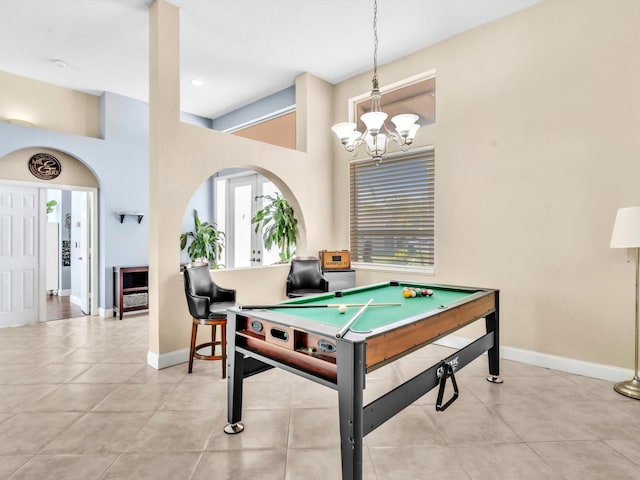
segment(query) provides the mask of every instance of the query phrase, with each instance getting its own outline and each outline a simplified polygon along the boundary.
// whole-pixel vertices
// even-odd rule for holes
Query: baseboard
[[[159,370],[183,363],[188,362],[190,350],[188,348],[160,354],[154,352],[148,351],[147,356],[147,364]]]
[[[79,297],[72,295],[70,295],[70,303],[79,306],[81,305],[81,300]]]
[[[604,380],[614,382],[623,381],[633,378],[634,373],[631,369],[627,369],[584,361],[506,346],[500,346],[500,358],[514,361],[540,367],[552,369],[568,373]],[[435,343],[439,345],[450,347],[458,349],[468,345],[472,340],[458,336],[450,335],[441,339]]]
[[[99,307],[98,315],[102,318],[106,318],[113,317],[114,315],[114,309],[112,308],[108,308],[108,309],[101,307]]]
[[[65,290],[58,290],[58,295],[61,296],[70,296],[71,294],[71,290],[67,290],[69,289]]]

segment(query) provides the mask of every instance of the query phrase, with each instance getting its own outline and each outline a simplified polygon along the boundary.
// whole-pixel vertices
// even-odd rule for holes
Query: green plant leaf
[[[55,200],[48,200],[50,201],[46,202],[46,214],[53,212],[54,208],[57,204],[58,202]]]
[[[187,249],[187,253],[192,261],[200,259],[206,260],[212,267],[216,268],[222,264],[217,261],[222,252],[224,245],[224,233],[218,230],[215,225],[207,222],[202,222],[199,218],[197,210],[194,210],[194,227],[193,231],[180,234],[180,244],[181,250]]]
[[[297,221],[294,210],[280,194],[276,193],[275,196],[266,195],[257,198],[264,198],[266,204],[252,219],[252,223],[256,224],[255,230],[256,234],[262,226],[263,238],[266,250],[275,246],[280,249],[279,256],[282,262],[288,262],[295,251],[295,244],[297,236]]]

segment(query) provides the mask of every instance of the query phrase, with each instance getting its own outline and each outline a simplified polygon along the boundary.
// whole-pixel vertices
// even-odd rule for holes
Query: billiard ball
[[[342,304],[338,306],[338,309],[339,313],[344,314],[347,310],[347,306],[343,304]]]
[[[411,291],[407,289],[403,291],[403,297],[406,298],[410,298],[411,296]]]
[[[428,296],[432,296],[434,292],[432,291],[434,290],[428,289],[426,291]]]

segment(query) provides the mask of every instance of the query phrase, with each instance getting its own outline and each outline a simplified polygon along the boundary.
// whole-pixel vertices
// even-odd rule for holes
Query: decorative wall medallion
[[[28,166],[31,173],[36,177],[43,180],[52,180],[59,176],[61,172],[61,165],[57,158],[52,155],[45,153],[38,153],[29,158]]]

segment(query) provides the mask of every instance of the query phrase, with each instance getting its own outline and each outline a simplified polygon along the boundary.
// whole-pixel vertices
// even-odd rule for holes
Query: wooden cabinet
[[[113,316],[118,315],[120,320],[123,318],[123,313],[131,311],[144,310],[148,309],[148,266],[129,267],[119,266],[113,267],[113,277],[114,301]]]

